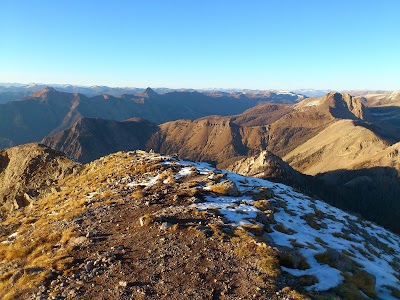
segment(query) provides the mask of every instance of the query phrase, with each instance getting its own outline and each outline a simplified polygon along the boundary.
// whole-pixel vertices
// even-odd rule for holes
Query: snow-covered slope
[[[270,225],[262,236],[263,240],[273,245],[277,250],[284,249],[286,253],[292,251],[293,260],[303,262],[292,265],[281,266],[282,270],[296,276],[312,275],[315,281],[306,288],[312,291],[326,291],[339,289],[344,282],[357,288],[361,299],[394,299],[400,285],[400,237],[370,222],[361,219],[329,205],[320,200],[316,200],[302,194],[287,186],[256,178],[243,176],[225,171],[218,170],[205,163],[195,163],[154,155],[153,159],[160,160],[166,168],[177,168],[181,170],[174,176],[178,179],[190,175],[195,172],[201,175],[208,175],[210,179],[216,174],[228,182],[234,183],[240,193],[235,197],[214,193],[210,182],[201,184],[197,188],[205,192],[205,202],[192,204],[200,210],[217,209],[225,218],[225,222],[234,227],[250,225],[256,225],[265,226],[258,217],[262,213],[267,213],[270,217]],[[265,189],[273,192],[262,204],[251,196],[252,192],[261,189]],[[158,178],[145,178],[145,185],[157,183]]]

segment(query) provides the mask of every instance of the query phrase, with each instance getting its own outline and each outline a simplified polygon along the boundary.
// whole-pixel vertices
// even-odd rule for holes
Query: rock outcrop
[[[50,191],[52,188],[57,190],[57,182],[67,175],[80,168],[79,164],[75,163],[60,152],[51,149],[39,144],[28,144],[11,148],[0,151],[0,207],[4,216],[8,211],[29,205],[35,198],[40,196],[45,191]]]

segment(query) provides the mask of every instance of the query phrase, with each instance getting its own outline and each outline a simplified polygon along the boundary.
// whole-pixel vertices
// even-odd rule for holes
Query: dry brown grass
[[[310,298],[302,294],[297,291],[293,290],[289,287],[286,287],[282,289],[282,293],[283,292],[288,294],[288,299],[301,300],[310,300]]]
[[[299,253],[295,252],[291,252],[287,253],[283,252],[277,255],[278,260],[280,265],[289,268],[294,269],[305,270],[310,268],[310,266],[307,262],[307,260]]]
[[[397,298],[395,299],[400,299],[400,289],[392,286],[386,285],[384,285],[384,287],[390,290],[393,297]]]
[[[290,242],[292,246],[296,248],[301,248],[305,246],[297,242],[297,239],[291,239]]]
[[[177,195],[183,197],[190,197],[199,196],[201,194],[197,188],[185,188],[187,189],[183,189],[179,191],[178,191]]]
[[[344,274],[345,280],[345,282],[347,282],[355,285],[358,289],[362,290],[365,294],[371,298],[376,299],[377,297],[375,289],[375,279],[372,275],[367,272],[363,270],[359,270],[352,275]]]
[[[318,279],[313,275],[304,275],[299,277],[298,276],[299,283],[304,286],[310,286],[315,284],[318,283]]]
[[[257,253],[259,257],[260,261],[260,267],[266,271],[269,276],[276,277],[280,275],[281,274],[280,267],[278,260],[276,257],[274,252],[271,247],[267,246],[258,246],[257,249]]]
[[[119,203],[122,199],[114,197],[117,194],[108,189],[107,178],[122,178],[128,172],[150,172],[160,167],[154,164],[133,165],[129,156],[124,158],[113,156],[106,160],[101,160],[86,165],[79,175],[70,175],[59,182],[61,189],[55,193],[50,193],[35,201],[33,205],[28,209],[15,213],[0,224],[0,226],[16,228],[19,234],[12,244],[0,244],[0,260],[10,262],[16,266],[0,276],[0,299],[13,299],[36,286],[48,276],[50,268],[62,273],[69,271],[74,260],[72,253],[73,245],[68,242],[79,234],[67,220],[86,210],[87,205],[95,205],[105,201],[112,203]],[[37,267],[44,268],[45,271],[23,276],[15,281],[14,285],[11,285],[10,279],[17,270]],[[54,225],[59,223],[70,224],[66,229],[60,229]],[[99,193],[95,198],[89,199],[85,196],[93,192]]]
[[[264,226],[262,226],[258,224],[245,224],[241,226],[247,231],[251,233],[256,236],[260,236],[264,234],[265,230],[264,231]]]
[[[209,189],[210,191],[220,195],[227,195],[228,193],[228,189],[230,189],[226,186],[220,185],[212,185],[214,186],[210,186]]]
[[[316,242],[323,246],[327,246],[328,245],[324,240],[319,237],[316,237],[315,240]]]
[[[221,241],[225,242],[230,240],[232,238],[233,234],[232,230],[229,228],[222,225],[216,224],[209,224],[208,226],[213,232],[213,236]]]
[[[279,223],[274,226],[274,229],[282,233],[289,235],[294,235],[292,234],[296,233],[293,229],[285,227],[284,225],[285,224]]]
[[[272,206],[269,200],[256,200],[258,201],[254,201],[253,205],[257,208],[261,210],[262,211],[266,211],[272,209]]]
[[[234,232],[234,236],[230,241],[235,244],[235,252],[238,256],[245,257],[250,257],[255,256],[259,261],[260,267],[269,275],[267,276],[275,277],[279,276],[281,272],[278,260],[273,249],[269,246],[263,243],[261,243],[253,237],[248,234],[248,232],[243,229],[238,228]]]
[[[309,213],[302,216],[301,215],[302,220],[303,218],[309,226],[316,230],[320,230],[322,228],[327,228],[327,225],[319,220],[321,219],[317,214]]]

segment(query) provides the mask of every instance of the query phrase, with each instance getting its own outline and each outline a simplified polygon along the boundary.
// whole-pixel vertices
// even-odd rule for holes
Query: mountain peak
[[[357,98],[347,93],[341,93],[332,91],[319,98],[309,98],[299,103],[296,108],[301,110],[306,109],[315,108],[324,111],[328,111],[331,116],[338,119],[364,119],[365,112],[365,108],[361,101]]]
[[[354,117],[359,119],[363,119],[365,111],[364,106],[359,99],[354,98],[354,97],[347,93],[330,92],[323,97],[323,102],[329,106],[329,110],[334,118],[343,118],[354,119]]]
[[[154,98],[159,96],[159,94],[154,91],[154,90],[149,87],[147,88],[142,92],[138,94],[138,96],[146,98]]]
[[[50,87],[47,87],[43,89],[38,91],[31,94],[32,97],[43,97],[47,94],[49,93],[53,93],[57,92],[54,88]]]

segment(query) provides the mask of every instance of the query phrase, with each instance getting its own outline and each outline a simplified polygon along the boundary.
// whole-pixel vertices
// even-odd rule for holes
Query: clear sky
[[[183,0],[179,1],[171,0],[124,0],[62,0],[40,1],[0,0],[0,82],[67,83],[85,85],[129,86],[134,87],[206,88],[210,87],[272,89],[323,88],[338,89],[400,89],[400,0],[363,1],[353,0],[237,0]]]

